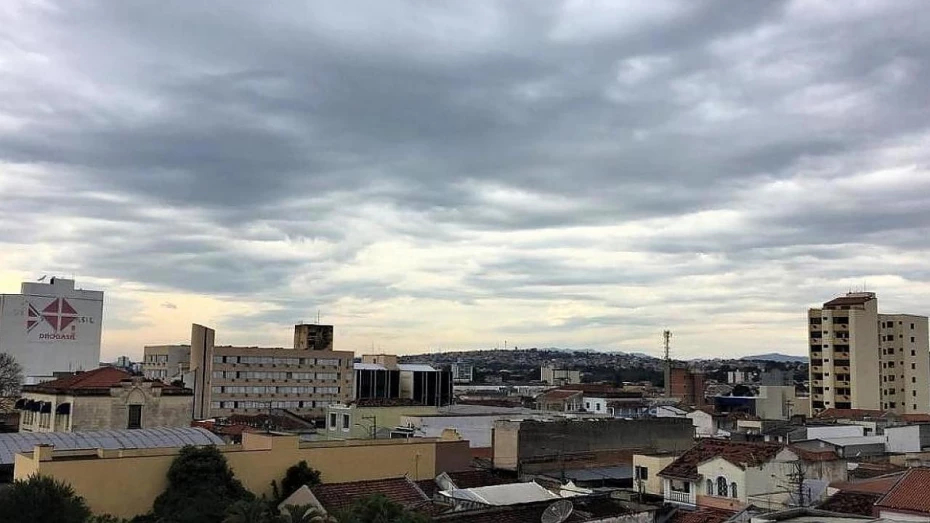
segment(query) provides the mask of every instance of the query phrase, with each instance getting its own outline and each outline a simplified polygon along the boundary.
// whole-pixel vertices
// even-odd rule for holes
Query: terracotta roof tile
[[[921,514],[930,515],[930,468],[913,468],[905,472],[898,482],[874,505],[878,508],[883,508]]]
[[[894,473],[906,471],[906,467],[898,466],[890,463],[874,462],[864,462],[859,464],[856,468],[849,471],[848,476],[850,480],[857,479],[867,479]]]
[[[583,394],[581,391],[573,390],[553,390],[544,393],[537,398],[537,401],[541,400],[548,401],[557,401],[580,396]]]
[[[816,417],[823,419],[827,418],[832,419],[850,419],[857,420],[881,418],[885,416],[885,412],[881,410],[857,409],[844,409],[828,408],[818,414]]]
[[[834,482],[830,484],[831,487],[841,491],[862,493],[877,494],[882,495],[888,492],[901,478],[904,474],[904,471],[862,480]]]
[[[840,491],[826,500],[818,506],[819,509],[832,512],[870,516],[873,514],[873,504],[881,498],[881,494],[844,491]]]
[[[328,512],[340,511],[347,508],[358,499],[373,495],[383,495],[391,501],[406,506],[412,506],[430,500],[415,483],[406,477],[384,479],[342,483],[332,483],[317,485],[310,490]]]
[[[874,299],[874,296],[842,296],[829,301],[823,304],[824,307],[843,306],[862,305]]]
[[[735,512],[706,507],[703,507],[693,511],[688,511],[680,510],[674,514],[671,518],[667,520],[667,523],[721,523],[731,518],[736,514]]]
[[[839,459],[839,457],[835,451],[831,448],[819,450],[812,450],[804,449],[799,447],[791,446],[790,450],[796,454],[797,454],[800,459],[807,462],[815,462],[834,461]]]
[[[27,385],[22,388],[23,392],[29,392],[55,394],[69,393],[86,394],[98,394],[109,393],[110,388],[119,386],[121,382],[132,379],[134,376],[130,373],[119,368],[107,366],[84,372],[78,372],[62,378],[34,385]],[[191,390],[172,386],[156,380],[143,379],[143,382],[151,383],[152,387],[159,388],[166,394],[176,393],[181,394],[185,393],[192,394]]]
[[[704,439],[682,455],[658,474],[663,476],[687,479],[698,479],[697,465],[718,456],[738,466],[757,466],[767,462],[774,458],[785,446],[774,443],[759,443],[737,442],[709,439]]]

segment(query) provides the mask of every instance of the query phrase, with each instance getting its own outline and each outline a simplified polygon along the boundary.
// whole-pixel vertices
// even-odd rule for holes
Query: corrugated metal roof
[[[53,445],[58,450],[152,448],[168,448],[189,445],[225,445],[224,441],[214,434],[202,428],[180,427],[170,428],[159,428],[128,430],[111,430],[67,433],[63,432],[41,433],[24,432],[0,434],[0,465],[13,465],[15,454],[32,451],[34,446],[44,444]]]
[[[368,363],[354,363],[354,370],[387,370],[387,368],[382,365],[378,364]]]
[[[535,482],[527,482],[462,489],[458,489],[440,492],[441,495],[453,499],[471,501],[487,505],[501,506],[538,501],[543,501],[560,499],[559,497]]]

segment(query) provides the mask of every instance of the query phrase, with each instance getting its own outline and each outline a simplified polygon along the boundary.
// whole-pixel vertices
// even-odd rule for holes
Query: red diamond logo
[[[72,323],[78,318],[77,312],[64,298],[57,298],[42,310],[42,318],[57,332],[59,332]],[[27,320],[27,331],[30,327],[28,322],[32,320]],[[32,315],[30,310],[30,316]]]

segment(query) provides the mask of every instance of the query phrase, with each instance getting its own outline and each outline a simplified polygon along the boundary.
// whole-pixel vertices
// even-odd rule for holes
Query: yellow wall
[[[470,455],[467,442],[443,442],[422,438],[405,440],[351,441],[299,444],[297,436],[279,436],[245,433],[242,445],[220,447],[236,477],[253,493],[271,495],[271,480],[281,480],[287,468],[303,460],[321,472],[323,482],[329,483],[407,476],[414,480],[433,478],[437,472],[437,452],[461,452],[464,459],[458,461],[466,466]],[[72,485],[77,494],[84,497],[93,512],[127,518],[150,511],[154,500],[167,486],[166,472],[180,449],[174,448],[114,451],[85,451],[55,452],[51,460],[36,461],[31,454],[16,455],[14,475],[17,480],[36,473],[51,476]]]
[[[633,459],[634,470],[636,466],[646,467],[647,471],[647,480],[643,482],[643,488],[645,493],[659,496],[663,496],[663,483],[662,479],[658,474],[666,467],[676,460],[678,456],[671,454],[654,455],[634,454]],[[634,482],[634,488],[638,487]]]

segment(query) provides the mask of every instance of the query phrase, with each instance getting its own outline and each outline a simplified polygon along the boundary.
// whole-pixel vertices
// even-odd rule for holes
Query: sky
[[[139,356],[144,344],[187,342],[192,321],[215,327],[218,343],[289,346],[298,321],[334,323],[337,349],[402,353],[501,347],[568,347],[660,353],[663,329],[673,330],[673,355],[684,358],[806,351],[806,309],[850,290],[876,291],[883,311],[930,315],[930,89],[930,11],[922,0],[776,1],[361,1],[189,2],[6,0],[0,3],[0,292],[18,292],[20,281],[56,274],[106,294],[102,357]]]

